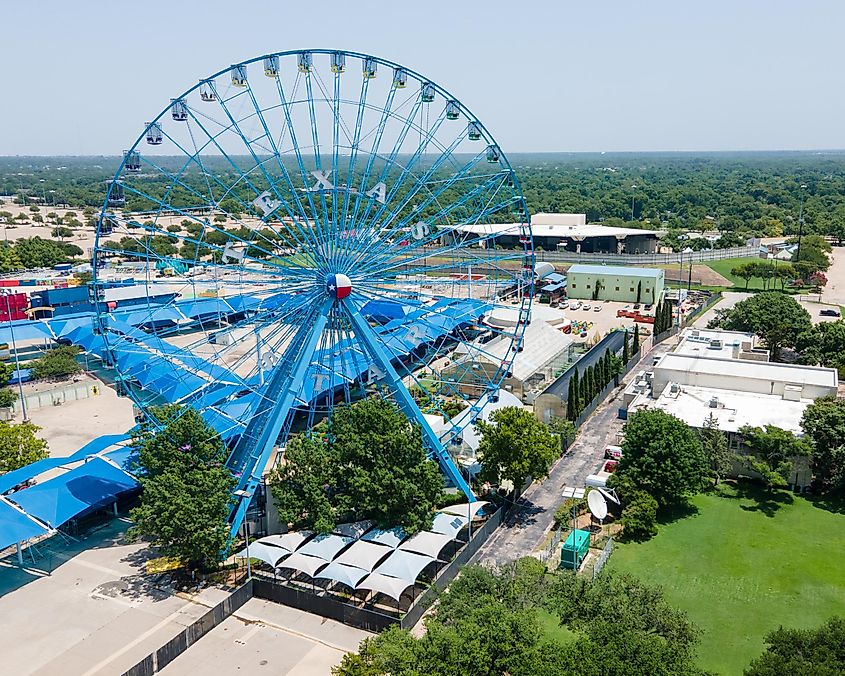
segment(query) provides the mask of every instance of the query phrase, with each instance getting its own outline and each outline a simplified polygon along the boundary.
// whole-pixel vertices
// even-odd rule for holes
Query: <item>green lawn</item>
[[[663,587],[670,602],[687,611],[693,621],[704,631],[698,653],[702,667],[720,674],[741,674],[752,658],[762,653],[764,635],[780,625],[805,628],[816,626],[834,614],[845,615],[845,568],[842,564],[842,554],[845,549],[845,515],[827,511],[802,498],[784,492],[774,493],[777,499],[767,500],[757,489],[721,487],[719,491],[698,496],[692,501],[699,513],[661,526],[658,536],[648,542],[620,544],[607,563],[613,570],[626,571]]]
[[[709,261],[703,263],[719,274],[733,282],[737,290],[745,290],[745,280],[731,274],[731,269],[750,262],[761,262],[760,257],[745,257],[743,258],[737,258]],[[761,279],[750,279],[748,289],[762,289],[763,287]],[[776,286],[779,284],[775,282]]]

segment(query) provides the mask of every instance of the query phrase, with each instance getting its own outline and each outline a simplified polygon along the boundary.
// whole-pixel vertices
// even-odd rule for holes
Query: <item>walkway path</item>
[[[594,473],[600,466],[606,445],[615,443],[624,423],[617,417],[624,387],[618,387],[581,427],[577,438],[567,453],[554,464],[548,478],[542,482],[532,484],[521,497],[520,504],[512,513],[507,522],[497,529],[476,555],[475,562],[487,564],[502,565],[532,554],[541,544],[548,530],[552,527],[555,511],[563,501],[562,491],[565,486],[583,487],[587,475]],[[653,356],[667,352],[674,342],[666,341],[649,352],[623,380],[624,386],[638,371],[651,364]]]

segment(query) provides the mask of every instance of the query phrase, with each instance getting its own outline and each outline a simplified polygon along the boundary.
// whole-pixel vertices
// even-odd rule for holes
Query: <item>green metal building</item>
[[[573,530],[569,534],[561,549],[561,556],[560,567],[564,568],[577,570],[580,566],[587,554],[589,549],[590,537],[589,532],[584,530]]]
[[[575,264],[566,272],[567,294],[569,298],[588,300],[608,300],[632,303],[654,304],[660,300],[664,290],[665,274],[663,269],[640,268],[634,267]]]

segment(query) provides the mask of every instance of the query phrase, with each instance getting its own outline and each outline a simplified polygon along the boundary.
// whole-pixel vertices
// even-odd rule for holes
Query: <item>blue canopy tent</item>
[[[37,536],[48,534],[49,530],[11,504],[6,499],[0,498],[0,550],[12,545]]]
[[[113,503],[119,495],[138,487],[138,481],[101,458],[95,458],[62,475],[10,495],[8,499],[21,507],[24,511],[52,527],[57,527],[71,519],[92,509]]]

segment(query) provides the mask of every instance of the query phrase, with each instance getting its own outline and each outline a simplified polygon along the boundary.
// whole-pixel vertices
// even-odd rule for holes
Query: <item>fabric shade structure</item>
[[[322,579],[327,579],[344,584],[354,589],[359,582],[368,574],[368,571],[349,565],[334,561],[312,577]]]
[[[275,568],[280,560],[292,552],[283,548],[257,542],[256,541],[240,552],[234,555],[237,558],[254,558],[262,561]]]
[[[281,569],[286,568],[292,569],[298,572],[304,573],[312,577],[323,567],[327,565],[327,561],[318,557],[302,554],[297,552],[292,554],[278,564],[277,568]]]
[[[485,501],[477,501],[467,504],[456,504],[439,510],[441,513],[457,515],[466,517],[469,512],[470,518],[476,518],[479,512],[486,507],[489,503]]]
[[[38,536],[48,534],[50,531],[10,503],[4,498],[0,498],[0,549],[4,549],[13,544]]]
[[[378,592],[389,596],[398,602],[401,596],[407,588],[413,584],[406,580],[373,572],[356,585],[355,589],[363,589]]]
[[[52,527],[56,527],[92,508],[104,506],[115,501],[119,494],[137,488],[138,484],[136,480],[103,459],[97,457],[62,475],[11,495],[9,499],[16,503],[26,512]]]
[[[355,522],[342,524],[337,525],[333,530],[333,533],[357,539],[373,527],[373,522],[370,520],[363,520]]]
[[[336,562],[354,566],[367,572],[372,571],[380,561],[395,550],[387,546],[362,540],[358,540],[335,559]]]
[[[284,549],[290,552],[296,551],[314,533],[310,531],[296,531],[283,534],[270,535],[256,540],[256,544],[265,544]]]
[[[400,545],[399,550],[415,552],[421,554],[426,554],[435,557],[439,557],[440,551],[448,544],[454,541],[454,537],[441,533],[436,533],[428,531],[422,531]]]
[[[461,516],[443,513],[439,513],[433,518],[433,523],[431,528],[431,532],[440,533],[447,535],[454,539],[461,530],[469,523],[469,519],[465,516]]]
[[[399,546],[406,536],[405,532],[399,526],[389,530],[375,529],[365,534],[361,539],[369,542],[373,542],[395,548]]]
[[[328,535],[319,535],[315,537],[306,544],[298,549],[297,552],[303,554],[320,558],[327,562],[333,560],[339,552],[355,540],[350,537],[330,534]]]
[[[423,569],[424,569],[437,558],[426,554],[421,554],[399,549],[393,551],[391,555],[376,568],[375,572],[384,575],[401,579],[405,581],[409,584],[413,584]]]

